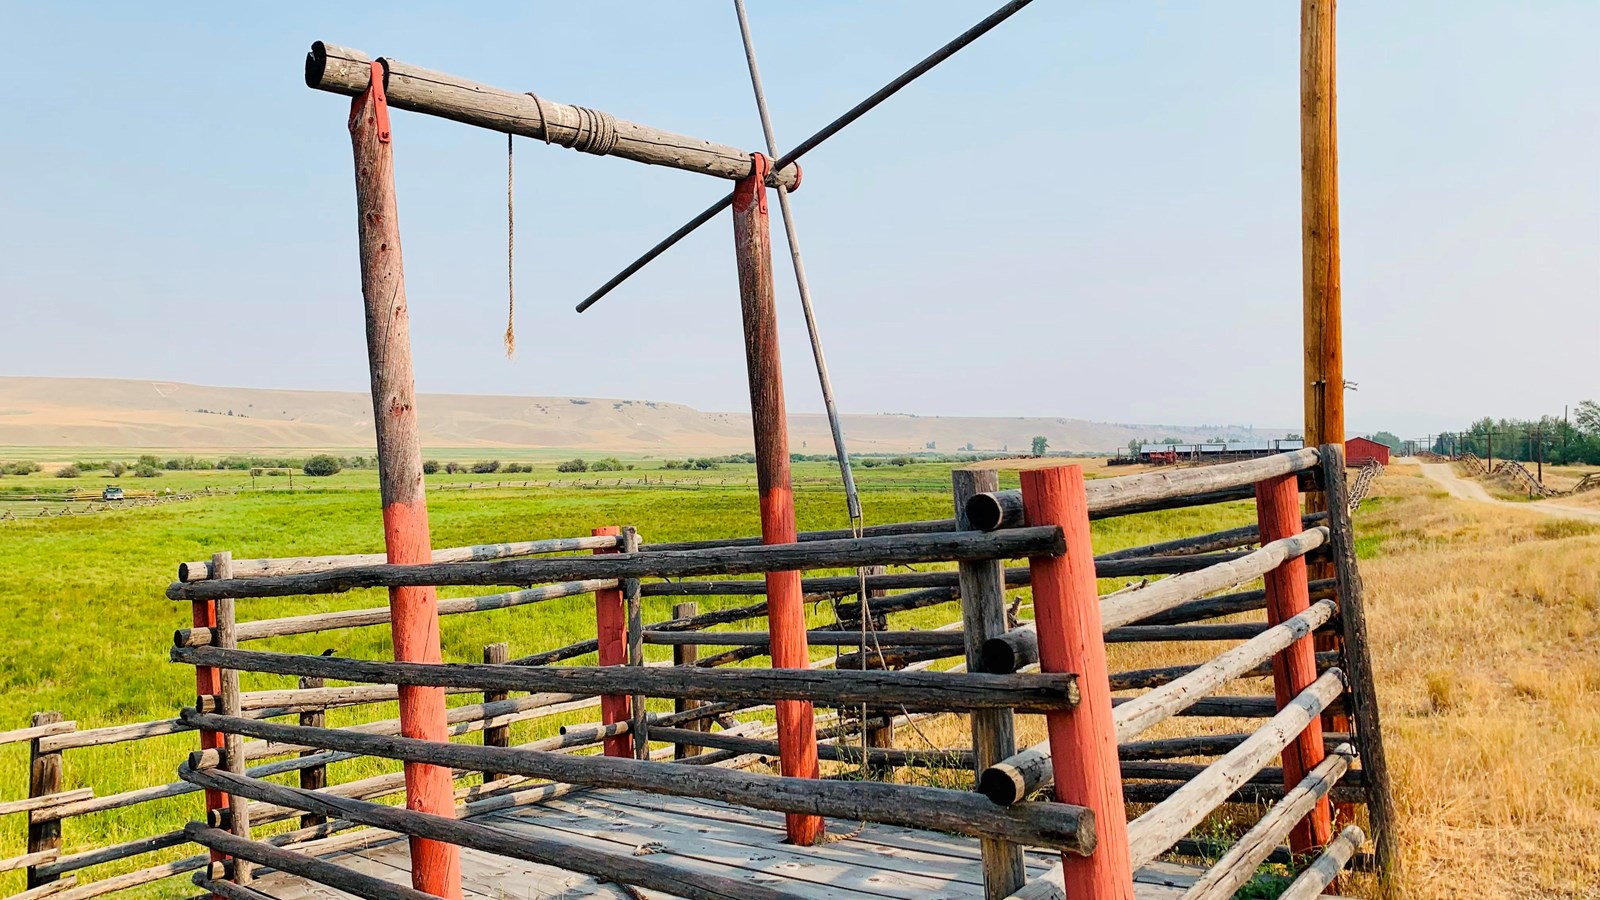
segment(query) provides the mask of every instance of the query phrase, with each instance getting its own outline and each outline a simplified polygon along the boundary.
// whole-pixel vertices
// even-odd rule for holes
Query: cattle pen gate
[[[188,873],[211,897],[256,900],[352,895],[373,900],[654,893],[693,898],[1228,898],[1271,860],[1301,866],[1284,898],[1319,897],[1348,865],[1393,873],[1394,824],[1344,478],[1331,2],[1301,0],[1307,447],[1208,467],[1086,481],[1080,468],[1040,459],[953,472],[951,518],[864,527],[816,333],[787,195],[801,183],[799,158],[1029,3],[1013,0],[787,152],[777,153],[742,5],[735,0],[771,158],[318,41],[305,61],[309,87],[350,97],[360,256],[386,553],[382,555],[236,560],[227,552],[183,566],[167,595],[192,606],[193,626],[176,632],[172,660],[194,667],[197,700],[174,720],[80,731],[51,713],[0,740],[30,742],[30,797],[0,807],[29,817],[27,852],[0,865],[28,870],[28,899],[82,900]],[[735,188],[578,305],[580,312],[683,237],[731,207],[753,424],[761,535],[661,545],[633,528],[599,523],[590,535],[436,550],[430,541],[394,183],[390,106],[597,154],[731,179]],[[850,529],[797,532],[773,289],[768,189],[778,192],[849,505]],[[595,638],[514,657],[504,642],[484,647],[482,663],[442,659],[440,618],[573,596],[593,597]],[[194,730],[201,746],[178,767],[178,781],[103,797],[62,789],[63,751]],[[1090,520],[1254,499],[1256,525],[1094,555]],[[63,854],[62,821],[192,793],[204,796],[204,818],[181,828]],[[387,625],[392,661],[243,648],[256,641]],[[316,597],[370,587],[388,591],[387,607],[251,620],[238,614],[256,597]],[[968,717],[971,737],[948,746],[897,747],[894,733],[951,713]],[[647,596],[762,597],[754,603],[704,612],[682,602],[668,621],[643,621]],[[188,844],[204,853],[81,884],[77,872]],[[1164,645],[1180,663],[1111,672],[1107,644]],[[335,763],[399,762],[402,770],[331,784]],[[947,623],[915,631],[895,616],[953,604]],[[1230,681],[1270,678],[1271,694],[1220,694]],[[1018,717],[1042,716],[1044,740],[1020,746]],[[439,586],[513,589],[439,601]],[[671,667],[645,662],[647,645],[672,646]],[[397,701],[398,718],[364,719],[362,711]],[[1019,468],[1020,489],[1000,490],[998,469]],[[1142,578],[1101,597],[1097,579]],[[832,600],[831,619],[818,623],[808,601]],[[1215,641],[1237,642],[1211,658],[1191,658]],[[513,725],[546,732],[513,746]],[[765,620],[765,629],[732,631],[716,627]],[[736,665],[764,655],[771,668]]]

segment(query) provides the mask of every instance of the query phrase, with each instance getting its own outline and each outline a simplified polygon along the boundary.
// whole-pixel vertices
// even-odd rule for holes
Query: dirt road
[[[1549,500],[1530,502],[1515,502],[1492,497],[1481,483],[1459,476],[1449,463],[1426,463],[1419,460],[1409,460],[1419,464],[1424,475],[1445,489],[1452,497],[1469,501],[1500,505],[1539,512],[1556,517],[1600,521],[1600,510],[1562,505]]]

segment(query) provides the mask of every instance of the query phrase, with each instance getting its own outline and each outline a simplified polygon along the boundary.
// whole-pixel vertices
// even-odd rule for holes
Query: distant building
[[[1117,457],[1109,461],[1113,464],[1129,464],[1136,463],[1152,465],[1187,463],[1212,463],[1257,458],[1303,449],[1305,441],[1297,439],[1281,439],[1277,440],[1185,444],[1143,443],[1136,454],[1118,451]]]
[[[1388,465],[1390,458],[1390,448],[1385,444],[1363,437],[1349,438],[1345,443],[1346,462],[1348,466],[1355,467],[1364,465],[1368,462],[1374,460],[1384,465]]]

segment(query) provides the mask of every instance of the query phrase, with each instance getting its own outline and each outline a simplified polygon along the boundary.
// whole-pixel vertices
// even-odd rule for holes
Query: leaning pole
[[[348,124],[354,153],[361,273],[387,561],[394,564],[430,563],[431,547],[422,465],[393,170],[393,154],[382,64],[373,62],[368,87],[354,99]],[[436,593],[433,587],[402,587],[389,590],[395,660],[405,662],[442,663]],[[410,837],[412,883],[416,889],[449,900],[462,898],[459,848],[449,843]],[[448,740],[444,688],[401,685],[398,690],[401,735],[435,742]],[[404,767],[407,809],[454,818],[453,776],[447,767],[407,762]]]

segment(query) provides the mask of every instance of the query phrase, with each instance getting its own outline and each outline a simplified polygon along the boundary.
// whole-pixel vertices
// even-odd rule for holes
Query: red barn
[[[1362,437],[1357,437],[1346,440],[1345,449],[1347,465],[1351,467],[1359,467],[1374,459],[1381,464],[1388,465],[1390,457],[1390,449],[1387,445]]]

